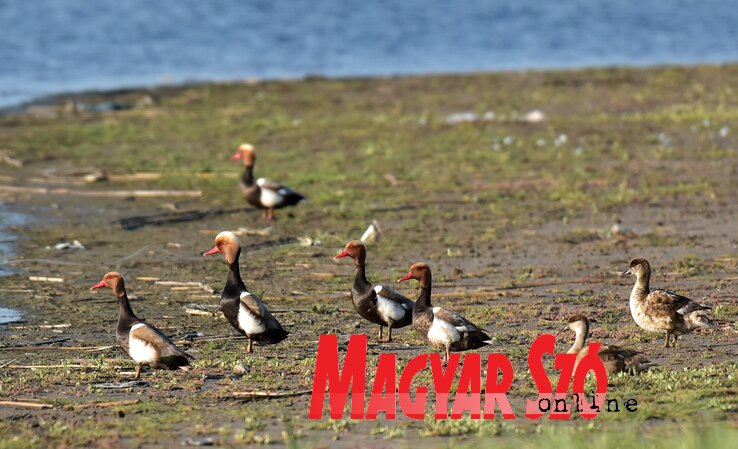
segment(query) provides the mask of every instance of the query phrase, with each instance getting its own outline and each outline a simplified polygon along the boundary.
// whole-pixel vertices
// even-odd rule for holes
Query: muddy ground
[[[645,442],[714,424],[731,436],[738,421],[737,327],[738,235],[738,128],[738,66],[516,73],[384,79],[241,83],[84,95],[0,119],[0,182],[5,186],[72,190],[48,191],[0,189],[6,209],[28,216],[29,223],[6,230],[21,237],[4,268],[15,270],[0,280],[0,306],[22,310],[23,321],[0,326],[0,398],[49,404],[52,409],[0,406],[0,447],[146,447],[209,444],[226,447],[269,444],[274,447],[411,447],[421,438],[429,447],[534,444],[558,439],[563,428],[573,440],[601,433],[646,435]],[[381,240],[369,246],[368,273],[374,281],[395,281],[415,261],[427,261],[434,270],[434,303],[456,310],[489,331],[496,343],[491,349],[511,358],[517,376],[511,393],[517,421],[307,420],[308,396],[250,401],[232,397],[242,391],[294,392],[311,388],[318,335],[335,332],[343,342],[353,333],[375,334],[375,328],[355,315],[349,298],[352,264],[331,260],[347,240],[358,237],[374,218],[382,228]],[[555,333],[562,353],[574,337],[560,328],[575,312],[598,318],[591,338],[640,350],[660,367],[640,376],[611,376],[608,397],[639,399],[638,413],[602,413],[594,422],[548,423],[522,420],[524,400],[535,392],[526,364],[529,345],[541,333]],[[220,230],[259,230],[261,235],[243,235],[242,274],[248,287],[259,293],[292,335],[279,346],[257,347],[252,356],[220,314],[190,315],[185,310],[216,305],[227,273],[222,259],[201,257]],[[141,384],[112,390],[99,385],[125,381],[134,365],[115,344],[116,303],[110,292],[88,290],[110,269],[124,273],[133,309],[180,342],[198,359],[190,373],[145,370]],[[718,327],[683,337],[677,349],[663,349],[662,336],[645,334],[631,321],[627,301],[633,280],[617,276],[633,257],[647,257],[654,268],[653,285],[679,292],[713,307]],[[297,208],[278,212],[275,223],[266,223],[241,200],[236,184],[241,167],[227,159],[240,142],[254,143],[258,156],[256,175],[278,179],[310,198]],[[117,220],[131,216],[215,208],[228,212],[191,221],[123,230]],[[401,365],[428,349],[412,330],[402,329],[392,344],[370,342],[370,380],[379,354],[395,350]],[[76,193],[135,189],[198,190],[202,197],[121,198],[80,196]],[[81,104],[120,104],[118,112],[89,112]],[[78,239],[85,250],[54,250],[52,245]],[[110,179],[86,183],[84,173],[103,170]],[[416,297],[415,284],[399,285],[405,294]],[[203,285],[163,285],[154,281],[198,282]],[[60,282],[32,281],[31,277],[61,278]],[[131,180],[126,174],[157,173]],[[541,120],[525,113],[542,110]],[[610,230],[617,221],[625,233]]]

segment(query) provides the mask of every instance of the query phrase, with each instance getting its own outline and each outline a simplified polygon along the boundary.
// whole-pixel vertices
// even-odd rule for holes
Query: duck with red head
[[[297,205],[305,197],[300,194],[278,183],[265,178],[255,179],[253,173],[256,158],[253,145],[246,143],[239,146],[236,152],[231,158],[231,160],[242,160],[245,168],[240,181],[241,190],[247,202],[257,208],[263,209],[263,218],[269,220],[274,220],[274,210],[289,206]]]
[[[410,271],[397,282],[415,279],[419,281],[420,291],[413,312],[413,326],[419,334],[423,336],[434,346],[442,346],[445,352],[444,363],[448,362],[451,351],[462,351],[479,348],[493,343],[490,337],[482,330],[459,314],[440,307],[434,307],[431,303],[432,276],[430,267],[424,263],[415,263],[410,267]]]
[[[155,327],[142,321],[135,315],[130,306],[123,277],[118,272],[107,272],[99,283],[95,284],[91,289],[110,288],[116,295],[119,305],[119,315],[116,333],[117,338],[121,346],[137,364],[135,379],[139,379],[142,365],[147,365],[154,369],[185,370],[189,369],[189,360],[194,358],[180,349],[165,335]]]
[[[636,281],[630,296],[629,303],[632,316],[637,325],[648,332],[665,334],[665,348],[670,347],[672,334],[674,347],[679,336],[689,333],[699,328],[709,328],[713,326],[713,322],[709,315],[710,307],[699,304],[688,298],[666,290],[650,290],[651,267],[648,261],[640,257],[631,261],[629,269],[621,275],[636,275]]]
[[[602,361],[606,370],[609,374],[621,372],[627,372],[633,374],[647,370],[656,365],[642,357],[638,351],[623,348],[613,345],[602,345],[597,354]],[[577,355],[574,368],[575,372],[579,363],[588,353],[589,347],[586,345],[591,323],[598,322],[595,320],[590,320],[583,315],[579,314],[569,318],[567,328],[575,332],[575,342],[567,353]]]
[[[220,307],[224,315],[236,330],[248,338],[247,354],[253,352],[252,346],[254,341],[264,344],[276,344],[288,337],[288,333],[274,317],[260,298],[247,289],[240,276],[239,261],[241,246],[236,236],[232,232],[225,231],[218,234],[215,239],[215,246],[202,255],[206,256],[221,253],[228,266],[228,273],[226,283],[221,296]]]
[[[413,301],[407,298],[389,287],[379,284],[373,284],[367,280],[365,270],[366,248],[364,244],[359,241],[353,240],[346,244],[343,251],[336,255],[335,259],[351,257],[354,262],[356,269],[355,279],[352,288],[352,299],[354,307],[359,315],[370,322],[379,325],[378,340],[382,341],[383,326],[388,327],[388,342],[392,342],[392,329],[405,327],[412,323]]]

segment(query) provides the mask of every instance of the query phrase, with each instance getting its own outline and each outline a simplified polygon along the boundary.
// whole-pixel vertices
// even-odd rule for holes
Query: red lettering
[[[485,389],[484,419],[494,419],[495,405],[497,403],[504,419],[515,419],[507,394],[512,385],[514,379],[513,368],[509,359],[502,354],[496,353],[488,355],[487,364],[487,373]],[[501,377],[498,382],[498,373]]]
[[[377,415],[380,410],[384,411],[386,419],[395,419],[396,415],[396,354],[392,353],[384,353],[380,355],[376,375],[371,394],[366,417],[368,419],[376,419]],[[383,391],[387,392],[383,395]]]
[[[548,334],[542,334],[531,345],[528,360],[529,369],[538,390],[539,394],[538,398],[534,400],[528,399],[526,403],[526,418],[533,419],[538,419],[542,417],[544,412],[540,410],[538,403],[543,399],[548,399],[550,404],[552,401],[552,387],[547,374],[544,368],[542,359],[544,354],[553,354],[555,346],[555,336]]]
[[[404,369],[401,375],[398,389],[400,406],[403,414],[409,418],[424,420],[428,388],[424,386],[416,388],[415,393],[416,400],[412,401],[410,394],[410,386],[415,375],[427,367],[429,356],[428,354],[422,354],[412,359]]]
[[[451,419],[460,419],[465,411],[469,411],[472,419],[479,419],[481,415],[481,355],[476,353],[472,353],[464,356],[458,387],[451,414]]]
[[[452,353],[448,361],[445,372],[442,365],[440,354],[435,353],[430,355],[430,362],[436,396],[436,404],[435,419],[444,419],[448,418],[448,398],[459,362],[461,356],[457,353]]]
[[[359,419],[363,417],[366,376],[366,363],[367,335],[362,334],[350,336],[347,352],[344,361],[343,369],[339,371],[337,335],[321,335],[319,339],[314,378],[309,415],[309,419],[320,419],[322,415],[326,388],[328,388],[330,407],[330,415],[332,419],[340,419],[343,415],[350,386],[351,396],[351,410],[350,415],[352,419]]]

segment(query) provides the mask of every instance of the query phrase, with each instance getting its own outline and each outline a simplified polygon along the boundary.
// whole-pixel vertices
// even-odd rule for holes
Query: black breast
[[[352,289],[352,298],[355,309],[361,317],[375,324],[386,326],[388,325],[378,313],[376,293],[369,284],[369,288],[362,288],[360,291],[355,285]]]
[[[238,319],[240,304],[240,298],[236,298],[222,297],[220,301],[220,308],[226,318],[239,333],[246,335],[239,327]]]

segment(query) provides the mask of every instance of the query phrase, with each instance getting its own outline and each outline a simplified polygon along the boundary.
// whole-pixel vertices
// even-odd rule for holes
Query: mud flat
[[[145,447],[208,444],[224,447],[268,444],[272,447],[410,447],[422,442],[429,447],[520,447],[521,443],[583,447],[647,446],[726,447],[735,441],[738,404],[736,393],[738,242],[738,96],[738,66],[628,70],[614,69],[449,76],[227,84],[85,96],[85,104],[111,102],[133,105],[116,111],[94,112],[60,104],[0,118],[0,180],[1,201],[33,218],[33,226],[12,228],[21,238],[10,258],[14,272],[0,278],[0,306],[21,310],[24,322],[0,325],[0,399],[38,405],[0,405],[0,447]],[[525,364],[529,346],[540,333],[555,333],[563,352],[574,337],[561,330],[568,317],[579,312],[598,319],[591,339],[640,350],[661,367],[642,376],[611,376],[609,393],[618,398],[637,398],[638,412],[603,414],[592,422],[453,420],[307,420],[308,397],[288,394],[311,388],[318,335],[335,332],[344,343],[350,333],[377,331],[356,316],[348,298],[354,268],[331,260],[349,238],[358,238],[375,218],[382,227],[381,240],[369,246],[368,271],[371,280],[396,281],[414,261],[426,261],[434,267],[434,303],[457,310],[489,331],[518,374],[511,390],[512,407],[520,417],[526,400],[536,394]],[[218,231],[243,229],[242,275],[248,287],[261,294],[292,335],[277,347],[258,347],[251,356],[219,313],[211,313],[227,274],[221,260],[202,258]],[[92,292],[88,289],[109,269],[124,273],[134,310],[180,341],[198,359],[191,373],[144,372],[144,384],[121,384],[134,367],[114,343],[117,307],[109,292]],[[719,327],[682,338],[678,349],[662,349],[662,336],[644,334],[630,319],[627,301],[632,284],[618,275],[633,257],[648,257],[655,271],[652,282],[712,306]],[[255,175],[278,179],[310,199],[267,225],[243,203],[235,183],[242,168],[227,159],[241,142],[254,143],[259,158]],[[369,343],[370,368],[382,352],[395,351],[402,364],[428,349],[412,330],[402,329],[392,344]],[[178,212],[197,218],[121,229],[120,219]],[[200,191],[200,195],[147,197],[121,191]],[[77,240],[85,249],[54,249],[56,245]],[[286,393],[256,400],[248,392]],[[413,286],[400,286],[414,298]]]

